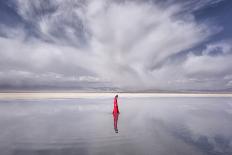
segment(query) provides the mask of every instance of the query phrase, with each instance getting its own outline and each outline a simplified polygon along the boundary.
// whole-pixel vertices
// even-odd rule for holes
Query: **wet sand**
[[[87,155],[104,154],[119,155],[139,155],[143,154],[170,155],[184,155],[188,154],[197,155],[232,155],[232,98],[228,97],[213,97],[209,96],[199,97],[184,96],[178,97],[168,96],[156,97],[144,96],[136,97],[119,95],[119,106],[120,114],[116,117],[112,115],[113,102],[111,94],[101,97],[90,97],[86,96],[82,97],[77,97],[73,98],[69,99],[65,98],[53,99],[34,97],[26,98],[5,98],[0,100],[0,155],[72,155],[76,154]],[[61,96],[54,96],[55,98]]]

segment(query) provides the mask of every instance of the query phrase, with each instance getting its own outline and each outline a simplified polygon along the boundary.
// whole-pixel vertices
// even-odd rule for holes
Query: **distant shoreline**
[[[95,91],[89,90],[85,91],[79,90],[0,90],[0,93],[100,93],[121,93],[140,94],[232,94],[232,91],[209,91],[205,90],[201,91],[167,91],[163,90],[159,91],[119,91],[115,90],[109,91]]]
[[[75,92],[0,92],[0,98],[1,100],[8,99],[69,99],[88,98],[112,98],[116,95],[114,94],[119,94],[119,97],[139,98],[144,97],[232,97],[232,93],[147,93],[135,92],[131,93],[121,92]]]

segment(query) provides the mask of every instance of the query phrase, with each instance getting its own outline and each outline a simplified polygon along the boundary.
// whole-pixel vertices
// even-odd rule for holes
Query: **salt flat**
[[[228,97],[163,97],[119,97],[119,105],[120,115],[116,118],[112,115],[113,103],[112,94],[104,95],[108,98],[94,98],[92,93],[91,98],[59,99],[20,99],[0,100],[0,155],[72,155],[76,154],[87,155],[99,155],[106,154],[119,155],[141,155],[145,154],[170,155],[232,155],[232,98]],[[45,98],[51,94],[42,94]],[[81,94],[85,97],[91,94]],[[76,97],[81,95],[73,94]]]
[[[79,98],[106,98],[113,97],[116,95],[114,94],[119,94],[120,97],[145,97],[232,97],[232,93],[207,93],[87,93],[63,92],[18,92],[16,93],[0,93],[0,99],[59,99],[57,98],[69,99],[74,98],[72,99]]]

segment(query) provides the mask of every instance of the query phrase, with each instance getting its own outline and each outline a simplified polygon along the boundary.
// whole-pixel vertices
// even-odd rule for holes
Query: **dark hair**
[[[118,95],[114,96],[117,97],[118,97]]]

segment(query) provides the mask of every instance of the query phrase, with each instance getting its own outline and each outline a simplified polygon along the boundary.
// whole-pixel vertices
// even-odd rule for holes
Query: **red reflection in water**
[[[119,113],[113,113],[114,123],[114,127],[115,133],[118,133],[118,129],[117,125],[118,121]]]

